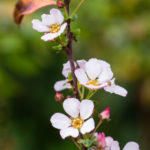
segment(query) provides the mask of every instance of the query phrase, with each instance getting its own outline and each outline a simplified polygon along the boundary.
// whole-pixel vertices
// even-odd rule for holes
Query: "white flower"
[[[113,140],[113,138],[108,136],[109,137],[106,137],[105,141],[106,139],[106,148],[103,149],[105,150],[120,150],[120,147],[118,141]],[[135,142],[129,142],[124,146],[123,150],[140,150],[139,145]]]
[[[62,74],[65,78],[65,80],[57,81],[54,86],[55,91],[61,91],[65,89],[69,89],[72,88],[71,84],[69,82],[68,78],[68,74],[71,73],[71,69],[70,62],[68,61],[64,64],[63,65]],[[78,60],[76,65],[76,62],[74,62],[75,67],[76,67],[78,63],[78,66],[82,67],[82,64],[84,64],[85,60]]]
[[[113,72],[111,70],[110,64],[104,61],[93,58],[86,62],[85,60],[83,63],[83,60],[82,63],[80,61],[79,64],[77,64],[81,67],[75,70],[75,74],[80,84],[81,84],[86,87],[90,89],[96,90],[102,88],[104,88],[104,90],[110,92],[110,93],[114,93],[122,96],[126,96],[127,95],[127,91],[123,88],[117,85],[115,85],[113,76]]]
[[[65,89],[69,89],[72,88],[70,83],[69,82],[68,78],[68,74],[72,72],[71,71],[70,62],[68,61],[67,63],[63,64],[63,68],[62,73],[63,75],[66,79],[65,80],[57,81],[54,86],[55,91],[61,91]]]
[[[79,133],[79,131],[83,134],[89,133],[90,132],[95,128],[95,124],[93,118],[88,119],[92,114],[93,113],[94,105],[92,101],[90,100],[82,100],[81,103],[78,99],[74,98],[69,98],[65,100],[63,104],[63,107],[65,111],[70,117],[68,117],[65,115],[61,113],[55,113],[50,119],[51,124],[52,122],[52,126],[58,129],[60,129],[60,134],[63,139],[70,136],[75,138],[78,137]]]
[[[53,40],[57,37],[61,35],[64,31],[67,25],[67,23],[62,24],[64,20],[64,18],[61,12],[57,9],[54,9],[54,8],[50,10],[50,14],[44,14],[41,16],[42,20],[43,21],[41,21],[37,19],[32,20],[33,28],[34,29],[38,31],[39,32],[43,32],[46,34],[41,37],[41,39],[45,41],[49,41]]]

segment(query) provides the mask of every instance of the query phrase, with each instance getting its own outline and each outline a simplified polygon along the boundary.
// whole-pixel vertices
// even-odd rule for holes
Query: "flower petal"
[[[63,103],[63,107],[66,113],[70,115],[70,116],[74,118],[78,117],[79,113],[80,101],[78,99],[74,98],[70,98],[66,99]]]
[[[33,29],[37,30],[39,32],[49,32],[49,28],[43,24],[40,20],[36,19],[35,19],[33,20],[32,21],[32,25]]]
[[[78,129],[72,127],[68,127],[70,128],[62,129],[60,132],[60,134],[63,139],[65,139],[65,138],[70,136],[75,138],[78,137],[79,133]]]
[[[62,90],[71,88],[71,86],[68,82],[67,84],[68,80],[67,79],[65,80],[57,81],[54,86],[55,91],[62,91]]]
[[[106,146],[105,150],[120,150],[120,147],[118,141],[113,140],[113,138],[108,136],[107,138],[106,136]]]
[[[139,145],[135,142],[129,142],[124,146],[123,150],[140,150]]]
[[[92,114],[94,109],[94,105],[93,101],[89,100],[82,100],[80,104],[80,117],[84,120],[89,118]]]
[[[92,80],[94,80],[99,76],[101,71],[102,71],[102,67],[100,61],[97,59],[92,58],[92,59],[89,60],[85,65],[85,69],[89,78]]]
[[[55,19],[54,24],[58,24],[56,23],[62,24],[63,20],[64,22],[64,17],[59,9],[56,9],[54,8],[50,10],[50,16],[51,14],[54,18]]]
[[[108,86],[103,89],[106,91],[112,93],[114,93],[121,96],[125,97],[127,94],[127,90],[122,87],[121,87],[117,85],[113,84],[110,86]]]
[[[59,36],[63,33],[67,25],[65,22],[61,27],[60,31],[56,33],[49,33],[42,36],[41,39],[45,41],[51,41],[58,37]]]
[[[88,80],[87,76],[84,70],[82,69],[76,69],[75,72],[75,74],[77,78],[80,83],[80,84],[85,85],[87,84]]]
[[[42,23],[47,26],[49,26],[53,24],[55,24],[55,19],[53,15],[44,14],[40,17],[42,18]]]
[[[51,124],[52,122],[52,126],[58,129],[64,129],[69,127],[70,126],[72,121],[70,120],[72,119],[70,119],[65,115],[61,113],[55,113],[50,119]]]
[[[100,83],[101,84],[107,81],[110,81],[112,79],[113,75],[113,73],[110,67],[105,68],[107,67],[103,68],[103,69],[99,77],[98,76],[98,80]]]
[[[93,118],[91,118],[85,122],[84,123],[80,130],[81,133],[84,134],[91,132],[95,127],[95,123]]]
[[[40,38],[44,41],[52,41],[57,37],[59,36],[58,33],[48,33],[44,35]]]
[[[68,60],[64,65],[63,63],[63,67],[62,74],[67,78],[68,77],[68,73],[72,72],[71,71],[71,69],[70,62]],[[76,63],[74,62],[75,67],[76,67]]]
[[[84,60],[78,60],[77,63],[79,67],[80,68],[84,70],[85,70],[85,63],[88,61]]]

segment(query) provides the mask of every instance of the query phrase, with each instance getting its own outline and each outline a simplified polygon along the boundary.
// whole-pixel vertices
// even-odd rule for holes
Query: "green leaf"
[[[68,74],[68,80],[71,81],[73,80],[72,75],[72,73],[70,71]]]
[[[51,47],[55,50],[59,50],[58,51],[62,50],[63,46],[62,48],[62,45],[58,44],[60,45],[58,45]]]

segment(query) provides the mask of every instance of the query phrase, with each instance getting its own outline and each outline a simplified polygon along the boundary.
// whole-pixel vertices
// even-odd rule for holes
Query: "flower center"
[[[50,29],[50,33],[57,33],[60,29],[61,28],[60,24],[55,24],[51,25]]]
[[[99,82],[95,80],[90,80],[92,81],[88,81],[87,85],[99,86],[101,84]]]
[[[82,127],[84,121],[80,118],[76,118],[72,121],[72,125],[73,127],[78,129]]]

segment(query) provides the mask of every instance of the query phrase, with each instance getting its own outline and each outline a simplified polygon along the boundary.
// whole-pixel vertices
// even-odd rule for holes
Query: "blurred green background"
[[[87,0],[78,13],[78,20],[73,23],[73,28],[81,28],[81,32],[78,43],[74,43],[74,53],[76,59],[87,59],[94,57],[108,61],[111,65],[118,84],[126,88],[129,92],[126,98],[107,93],[102,90],[96,94],[94,98],[99,104],[98,108],[99,112],[107,107],[111,107],[111,122],[105,124],[98,130],[104,132],[120,142],[121,148],[128,141],[135,141],[139,143],[142,150],[150,150],[150,60],[150,0]],[[49,12],[50,7],[42,8],[35,13],[25,18],[20,29],[17,26],[13,21],[12,15],[14,6],[17,0],[0,0],[0,150],[56,150],[60,149],[67,150],[76,150],[76,148],[69,139],[63,140],[59,137],[59,132],[50,125],[49,118],[54,112],[63,111],[60,104],[56,103],[54,99],[55,92],[53,88],[54,82],[64,78],[61,74],[62,64],[66,62],[67,58],[63,52],[57,53],[51,49],[51,43],[46,43],[40,40],[41,34],[33,30],[31,22],[32,18],[40,18],[40,14]],[[72,9],[80,0],[72,0]]]

